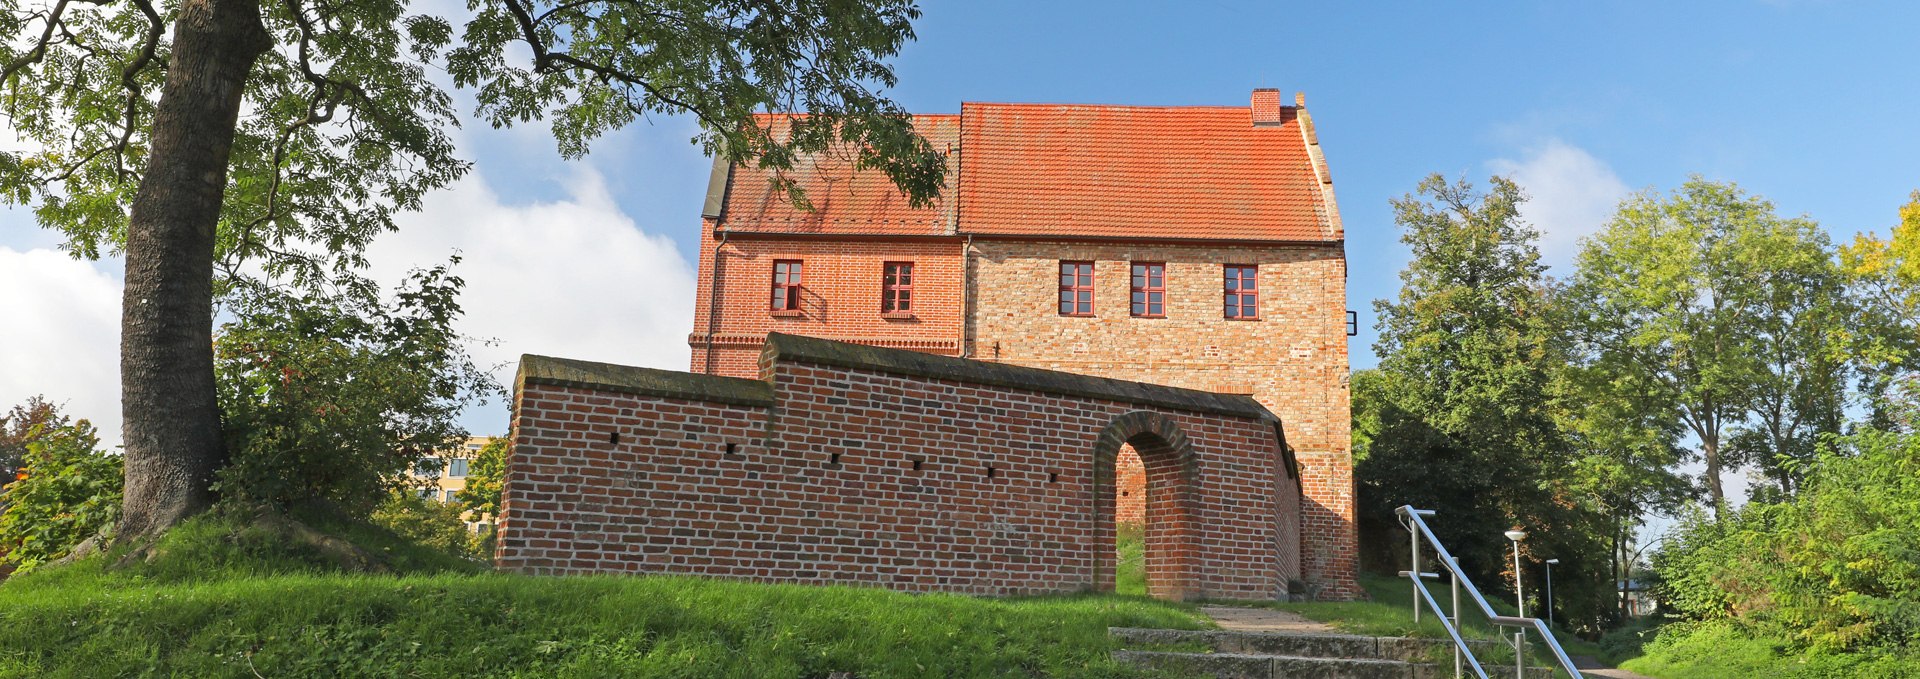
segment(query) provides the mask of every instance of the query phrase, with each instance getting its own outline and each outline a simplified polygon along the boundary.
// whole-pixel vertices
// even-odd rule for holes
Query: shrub
[[[480,558],[479,543],[467,528],[461,516],[461,505],[425,498],[406,489],[391,491],[387,500],[371,514],[371,522],[385,528],[409,542],[465,558]]]
[[[223,326],[215,346],[218,389],[230,464],[219,472],[216,488],[229,505],[281,508],[314,502],[356,517],[366,517],[408,479],[407,472],[436,451],[457,446],[467,434],[455,421],[465,404],[499,391],[492,379],[473,365],[451,323],[461,314],[456,297],[463,283],[444,266],[415,274],[389,307],[373,284],[352,279],[326,292],[294,293],[257,284],[231,296],[233,321]]]
[[[1799,497],[1780,504],[1755,503],[1715,524],[1699,513],[1682,523],[1674,541],[1656,557],[1663,603],[1690,620],[1734,622],[1759,634],[1785,640],[1796,648],[1815,655],[1906,648],[1920,641],[1920,435],[1868,430],[1834,441],[1838,445],[1817,460]]]
[[[16,565],[23,572],[68,554],[77,545],[110,529],[118,519],[122,495],[122,459],[98,450],[98,438],[92,425],[85,419],[69,424],[64,416],[35,425],[27,437],[23,476],[0,491],[5,507],[0,513],[0,563]]]

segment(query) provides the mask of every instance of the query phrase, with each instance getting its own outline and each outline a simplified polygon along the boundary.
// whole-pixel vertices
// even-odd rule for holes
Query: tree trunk
[[[1715,519],[1719,520],[1722,516],[1725,506],[1725,500],[1721,477],[1722,467],[1717,438],[1711,437],[1704,437],[1702,442],[1705,467],[1704,473]]]
[[[258,0],[186,0],[179,9],[165,84],[152,123],[150,161],[132,204],[127,237],[121,349],[125,490],[118,541],[127,542],[154,536],[212,504],[211,477],[225,460],[214,383],[212,353],[212,281],[216,226],[221,211],[231,148],[246,78],[257,58],[272,44],[262,24]]]

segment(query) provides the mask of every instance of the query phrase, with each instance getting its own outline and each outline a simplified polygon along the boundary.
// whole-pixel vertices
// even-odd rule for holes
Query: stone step
[[[1143,669],[1169,671],[1180,675],[1232,679],[1438,679],[1453,677],[1450,641],[1357,635],[1110,628],[1110,634],[1125,648],[1114,652],[1115,659]],[[1501,642],[1484,640],[1468,641],[1483,662]],[[1491,677],[1513,677],[1512,665],[1485,666]],[[1551,679],[1552,668],[1532,667],[1526,672],[1527,679]]]
[[[1131,628],[1109,628],[1110,636],[1128,646],[1187,646],[1200,645],[1215,652],[1296,656],[1302,657],[1380,659],[1412,662],[1436,660],[1443,657],[1451,657],[1451,642],[1447,640],[1332,634],[1206,630],[1201,631]],[[1492,640],[1469,640],[1468,644],[1478,656],[1485,657],[1506,645]]]

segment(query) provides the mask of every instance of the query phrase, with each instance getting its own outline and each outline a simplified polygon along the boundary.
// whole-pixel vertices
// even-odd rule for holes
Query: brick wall
[[[972,244],[974,299],[971,356],[986,360],[1195,389],[1252,395],[1286,423],[1286,438],[1303,466],[1302,539],[1303,577],[1322,586],[1322,597],[1341,600],[1359,595],[1354,576],[1357,560],[1350,447],[1344,251],[1341,244],[1270,246],[1208,246],[980,240]],[[1057,314],[1058,264],[1062,260],[1095,261],[1095,316],[1070,317]],[[1260,320],[1232,320],[1222,317],[1223,264],[1259,265]],[[1133,318],[1128,307],[1131,261],[1166,263],[1166,318]]]
[[[1125,524],[1142,524],[1145,520],[1146,504],[1146,470],[1137,451],[1130,444],[1122,447],[1117,459],[1116,486],[1119,494],[1116,499],[1116,521]]]
[[[774,238],[742,233],[719,247],[720,311],[716,319],[708,316],[715,272],[713,224],[709,219],[703,234],[694,326],[689,341],[692,346],[691,371],[739,377],[757,377],[762,338],[770,331],[950,355],[957,355],[961,325],[962,245],[959,240],[877,241]],[[912,262],[914,276],[911,313],[882,315],[881,298],[883,267],[886,262]],[[798,260],[803,262],[801,308],[798,312],[775,313],[769,310],[774,260]]]
[[[764,380],[747,380],[530,357],[523,361],[515,395],[514,450],[506,475],[496,563],[501,568],[532,573],[671,572],[775,582],[862,584],[909,590],[1001,595],[1079,591],[1111,587],[1114,567],[1115,462],[1124,444],[1138,448],[1148,492],[1150,580],[1158,597],[1271,599],[1298,573],[1298,492],[1275,419],[1250,399],[774,334],[762,358]]]

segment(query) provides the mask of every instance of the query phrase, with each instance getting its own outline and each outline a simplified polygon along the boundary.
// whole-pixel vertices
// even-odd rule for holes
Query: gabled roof
[[[916,124],[936,147],[949,148],[948,187],[933,207],[915,210],[880,172],[853,172],[849,154],[799,161],[789,175],[805,190],[815,212],[797,210],[773,187],[772,173],[743,165],[715,178],[727,182],[720,228],[732,232],[850,235],[974,235],[982,237],[1133,238],[1257,241],[1337,241],[1343,238],[1325,164],[1304,107],[1278,107],[1276,92],[1266,90],[1266,119],[1256,125],[1252,107],[1185,107],[964,103],[960,115],[916,115]]]
[[[960,115],[914,115],[915,129],[937,149],[948,150],[947,185],[930,207],[915,208],[882,171],[855,171],[852,151],[831,152],[798,159],[785,175],[803,189],[813,211],[798,210],[775,184],[775,173],[750,166],[733,167],[722,214],[727,230],[741,232],[831,234],[943,235],[949,233],[952,225],[953,186],[959,159]],[[775,136],[785,134],[785,118],[770,118]]]

